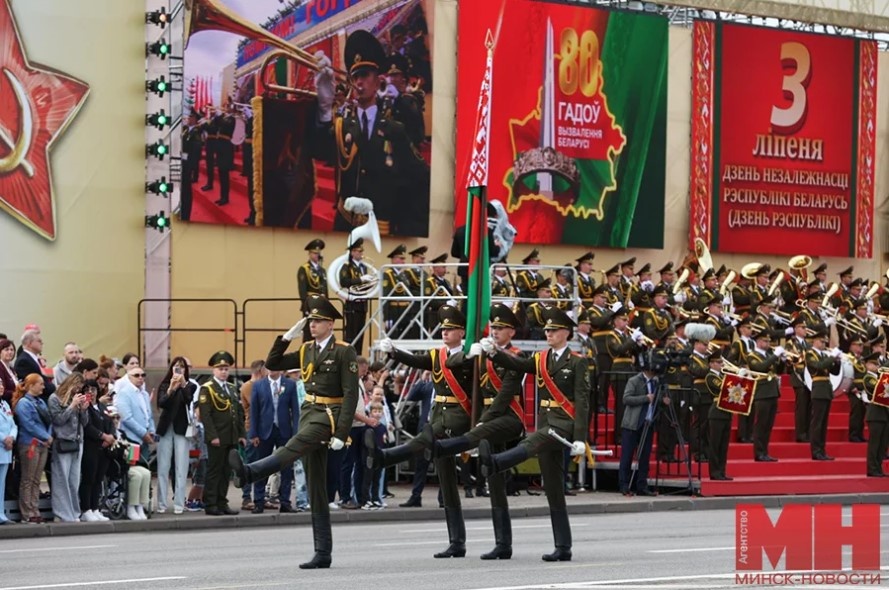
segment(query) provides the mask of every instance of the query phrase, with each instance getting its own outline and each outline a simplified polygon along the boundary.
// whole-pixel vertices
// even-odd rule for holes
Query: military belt
[[[612,332],[610,330],[607,330],[603,331],[597,331],[592,333],[593,338],[594,337],[603,337],[608,335]]]
[[[825,376],[816,376],[812,377],[812,382],[829,381],[829,377]]]
[[[433,400],[437,403],[456,404],[460,403],[458,398],[453,396],[436,395]]]
[[[485,406],[489,406],[493,404],[494,400],[494,398],[484,398],[483,402]]]
[[[698,385],[702,385],[706,384],[706,379],[695,379],[693,382],[693,384]]]
[[[343,401],[343,397],[329,397],[319,396],[312,394],[307,394],[305,397],[305,401],[311,403],[323,404],[330,405],[342,405]]]
[[[558,408],[562,406],[557,400],[550,400],[544,399],[540,401],[540,407],[549,408]]]
[[[613,357],[612,360],[614,362],[622,361],[623,362],[633,362],[634,359],[631,357]]]

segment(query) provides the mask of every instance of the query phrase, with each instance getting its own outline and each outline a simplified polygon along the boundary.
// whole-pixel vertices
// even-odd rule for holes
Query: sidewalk
[[[311,524],[310,512],[281,514],[268,509],[264,514],[256,515],[244,510],[237,516],[207,516],[202,512],[173,515],[171,510],[164,514],[153,514],[149,520],[70,523],[51,523],[39,525],[9,524],[0,527],[0,540],[22,538],[111,533],[182,530],[195,530]],[[808,495],[802,496],[758,496],[706,498],[668,495],[628,498],[611,491],[581,492],[566,498],[570,514],[602,514],[611,513],[730,509],[738,503],[759,503],[771,508],[793,503],[840,503],[845,504],[868,503],[889,503],[889,493],[879,494]],[[388,508],[375,511],[351,510],[331,510],[331,519],[333,523],[356,522],[416,521],[443,519],[443,511],[437,505],[438,486],[427,485],[423,495],[423,508],[399,508],[398,504],[406,501],[411,489],[406,485],[392,485],[391,490],[397,497],[387,500]],[[509,497],[510,512],[513,518],[548,516],[549,511],[544,495],[534,496],[522,491],[522,495]],[[461,498],[465,519],[490,519],[490,499],[483,497]],[[230,504],[234,509],[241,506],[241,491],[230,486],[229,495]]]

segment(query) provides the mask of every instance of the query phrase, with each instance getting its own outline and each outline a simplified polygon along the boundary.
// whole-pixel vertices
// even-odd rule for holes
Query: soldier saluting
[[[229,462],[235,473],[235,486],[241,487],[291,466],[296,459],[303,458],[309,486],[309,501],[311,506],[315,556],[309,561],[298,566],[302,569],[328,568],[331,563],[332,541],[329,508],[326,489],[328,447],[335,451],[343,448],[348,437],[358,400],[358,368],[356,350],[347,343],[335,340],[333,333],[334,321],[343,318],[326,297],[313,296],[309,298],[309,313],[307,317],[313,339],[303,343],[298,352],[286,353],[289,343],[301,332],[305,318],[275,340],[265,364],[271,371],[284,371],[296,368],[301,369],[306,391],[305,401],[301,407],[298,431],[284,446],[279,448],[269,457],[244,465],[236,452],[229,453]]]

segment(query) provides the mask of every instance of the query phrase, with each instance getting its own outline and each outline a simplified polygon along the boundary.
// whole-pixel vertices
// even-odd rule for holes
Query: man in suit
[[[270,371],[267,378],[256,380],[252,389],[250,407],[250,428],[248,437],[254,449],[253,460],[261,460],[271,455],[274,449],[284,446],[298,429],[299,413],[296,384],[293,380],[282,376],[282,371]],[[293,512],[290,498],[294,472],[292,468],[281,469],[280,492],[280,513]],[[265,490],[267,477],[254,482],[254,514],[264,513],[265,505]]]
[[[305,249],[308,253],[308,261],[300,266],[297,273],[298,291],[301,304],[301,311],[304,317],[308,314],[307,302],[310,295],[321,295],[328,298],[327,272],[321,264],[321,253],[325,247],[325,242],[320,239],[314,239],[307,244]],[[311,336],[307,321],[303,331],[303,341],[309,340]]]
[[[651,496],[655,495],[648,487],[648,467],[654,431],[654,424],[660,409],[655,403],[661,383],[648,360],[648,355],[643,355],[643,370],[629,379],[623,392],[624,415],[621,424],[621,456],[619,470],[619,488],[621,493],[628,497],[634,493],[641,496]],[[638,453],[638,469],[634,479],[631,472],[632,463],[636,457],[637,449],[641,449]],[[661,400],[664,405],[670,404],[670,398],[664,395]]]
[[[480,343],[483,350],[497,366],[534,375],[541,385],[537,430],[512,449],[494,454],[489,442],[483,440],[479,446],[479,459],[490,473],[504,472],[534,456],[538,457],[550,514],[556,551],[542,555],[543,561],[571,561],[572,535],[565,502],[565,469],[563,457],[565,446],[548,434],[550,428],[564,438],[573,441],[570,454],[577,457],[586,453],[588,446],[590,383],[587,359],[569,349],[569,339],[573,336],[574,322],[565,312],[556,308],[549,308],[546,312],[546,335],[548,347],[529,358],[522,358],[498,349],[493,339],[483,338]]]
[[[14,363],[14,370],[19,381],[23,380],[30,374],[37,374],[43,377],[45,384],[45,388],[41,397],[46,401],[55,392],[56,388],[51,377],[47,376],[43,371],[41,360],[41,356],[43,349],[43,341],[39,332],[32,330],[26,330],[22,336],[21,343],[21,349]]]
[[[229,371],[234,362],[234,357],[226,351],[219,351],[210,357],[208,363],[213,371],[213,378],[205,382],[199,390],[198,401],[208,452],[207,477],[204,496],[206,514],[215,516],[236,514],[240,512],[229,507],[227,496],[229,480],[227,458],[230,452],[237,454],[236,445],[246,446],[245,431],[245,421],[238,391],[228,380]]]
[[[300,569],[329,568],[331,563],[332,538],[327,487],[327,462],[328,450],[339,451],[345,447],[358,401],[358,364],[355,349],[346,342],[336,341],[333,335],[334,322],[342,317],[329,301],[320,295],[309,298],[309,319],[313,340],[302,344],[298,352],[285,353],[290,342],[301,333],[305,319],[301,320],[283,335],[277,338],[269,353],[266,364],[269,369],[277,371],[300,367],[307,395],[301,410],[298,432],[288,441],[264,459],[245,465],[237,452],[229,452],[229,462],[235,473],[235,486],[240,487],[290,467],[296,459],[303,458],[309,487],[309,500],[311,507],[315,554],[310,561],[300,564]]]

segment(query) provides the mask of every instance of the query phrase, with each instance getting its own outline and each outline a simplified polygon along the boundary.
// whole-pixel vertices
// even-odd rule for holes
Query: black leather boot
[[[572,556],[571,548],[572,544],[572,539],[570,525],[567,512],[566,510],[551,510],[551,521],[555,543],[555,552],[543,555],[542,559],[549,562],[560,561],[570,561]]]
[[[310,561],[299,564],[299,569],[322,569],[330,567],[332,560],[331,556],[332,548],[332,534],[329,514],[321,515],[312,514],[312,521],[315,553],[313,557]]]
[[[465,435],[452,438],[440,439],[435,441],[432,454],[433,458],[437,458],[441,456],[452,456],[470,450],[473,446],[470,440]]]
[[[413,456],[413,450],[406,443],[398,446],[386,449],[382,449],[375,447],[373,451],[372,458],[373,463],[371,465],[371,454],[368,454],[368,466],[372,469],[379,469],[391,466],[409,459]]]
[[[233,470],[234,474],[233,482],[236,488],[240,488],[251,483],[269,476],[282,470],[283,466],[281,462],[274,454],[253,463],[244,464],[239,454],[236,449],[232,449],[229,453],[228,460],[230,468]]]
[[[480,556],[481,560],[510,559],[512,554],[512,541],[511,520],[508,508],[494,507],[492,510],[492,517],[495,539],[495,546],[493,550]]]
[[[490,443],[486,440],[482,440],[479,444],[479,459],[483,466],[483,474],[486,478],[493,474],[510,469],[528,459],[529,455],[526,446],[520,445],[501,453],[493,454]]]
[[[461,507],[449,508],[445,507],[445,512],[450,544],[445,551],[433,554],[435,558],[464,557],[466,552],[465,543],[466,533]]]

